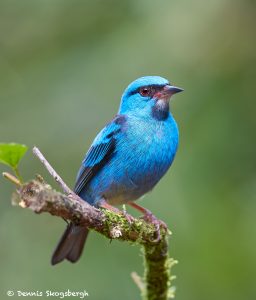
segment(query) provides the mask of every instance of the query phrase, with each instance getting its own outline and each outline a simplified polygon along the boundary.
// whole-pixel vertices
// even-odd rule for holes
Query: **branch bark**
[[[145,267],[144,282],[140,282],[140,287],[142,294],[142,298],[146,300],[166,300],[173,297],[171,286],[171,279],[170,270],[174,261],[169,258],[168,251],[168,233],[164,228],[160,227],[160,240],[154,225],[146,222],[142,219],[138,219],[131,217],[130,220],[122,214],[117,213],[104,209],[99,209],[90,205],[75,194],[65,183],[48,162],[38,148],[34,147],[33,152],[40,160],[62,189],[64,193],[61,193],[53,189],[49,184],[45,183],[41,176],[37,176],[37,178],[21,185],[17,190],[15,201],[23,208],[28,208],[39,214],[45,212],[49,213],[54,216],[61,217],[80,225],[86,226],[108,238],[140,244],[143,248]]]

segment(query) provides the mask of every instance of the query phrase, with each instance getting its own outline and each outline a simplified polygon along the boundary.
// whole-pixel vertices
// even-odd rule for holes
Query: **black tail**
[[[77,226],[72,223],[69,223],[60,240],[52,256],[51,262],[53,266],[54,265],[66,259],[73,263],[77,261],[80,257],[82,253],[86,239],[88,235],[89,231],[86,227]]]

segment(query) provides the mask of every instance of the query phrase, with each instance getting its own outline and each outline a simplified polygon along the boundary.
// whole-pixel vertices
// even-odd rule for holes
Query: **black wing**
[[[78,174],[74,190],[75,194],[79,194],[82,190],[89,182],[98,171],[100,169],[107,163],[113,154],[116,150],[116,142],[118,138],[118,134],[121,130],[121,128],[125,121],[125,117],[122,115],[117,115],[112,122],[107,125],[99,134],[95,139],[84,159],[81,167]]]
[[[111,138],[107,143],[103,143],[93,146],[90,148],[88,153],[80,169],[78,177],[75,185],[74,192],[77,194],[79,194],[83,188],[87,185],[92,178],[103,165],[105,165],[110,158],[115,149],[115,139]]]

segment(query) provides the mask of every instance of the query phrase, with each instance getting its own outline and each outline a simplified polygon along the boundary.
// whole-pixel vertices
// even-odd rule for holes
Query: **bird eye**
[[[140,88],[139,92],[141,96],[145,97],[150,95],[151,91],[150,88],[146,87],[141,87],[143,88]]]

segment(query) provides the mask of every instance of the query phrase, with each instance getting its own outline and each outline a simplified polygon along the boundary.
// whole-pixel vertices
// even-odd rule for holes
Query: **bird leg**
[[[113,212],[123,215],[130,224],[131,224],[133,220],[134,222],[134,218],[130,215],[124,210],[122,211],[117,208],[113,206],[108,203],[107,202],[105,199],[102,199],[100,202],[99,206],[102,208],[107,209]]]
[[[162,227],[167,231],[168,229],[167,224],[157,218],[156,217],[151,211],[133,202],[128,202],[127,204],[134,208],[140,212],[143,213],[143,219],[147,222],[151,223],[155,226],[157,234],[156,242],[158,242],[160,240],[161,236],[160,231],[160,227]]]

